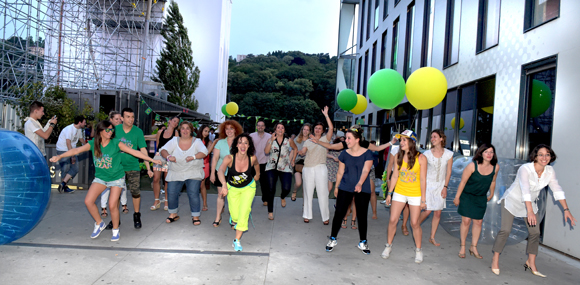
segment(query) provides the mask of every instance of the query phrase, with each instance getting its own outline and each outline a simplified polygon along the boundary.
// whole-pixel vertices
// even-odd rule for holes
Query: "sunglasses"
[[[104,130],[108,133],[113,132],[114,132],[114,129],[110,128],[108,128]]]

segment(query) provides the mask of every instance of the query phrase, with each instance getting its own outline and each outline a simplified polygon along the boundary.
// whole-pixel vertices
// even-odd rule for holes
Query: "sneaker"
[[[327,252],[331,252],[337,244],[337,241],[335,237],[330,237],[328,242],[326,246],[326,250]]]
[[[386,248],[384,250],[381,255],[382,258],[387,259],[388,259],[392,250],[392,245],[386,244]]]
[[[64,187],[66,187],[66,183],[65,182],[61,182],[58,187],[58,191],[59,193],[63,193]]]
[[[239,240],[238,239],[234,239],[233,242],[232,246],[233,246],[235,251],[239,252],[243,249],[241,244]]]
[[[140,212],[136,212],[135,214],[134,212],[134,226],[136,229],[140,229],[142,226],[141,220],[140,218],[141,216]]]
[[[114,229],[113,228],[113,224],[111,220],[108,225],[107,225],[105,229],[108,230]],[[121,225],[121,221],[119,219],[119,226]]]
[[[368,246],[368,244],[366,240],[363,240],[359,242],[358,247],[364,254],[370,254],[370,250]]]
[[[73,193],[76,191],[72,189],[71,189],[67,186],[66,185],[63,187],[64,193]]]
[[[91,235],[91,238],[97,238],[104,229],[106,226],[105,222],[103,221],[102,220],[100,224],[97,224],[95,223],[94,229]]]
[[[420,248],[416,248],[415,253],[416,251],[415,262],[416,263],[422,263],[423,259],[423,254],[421,249]]]
[[[112,236],[111,241],[118,241],[120,238],[120,233],[119,229],[113,229],[112,232]]]
[[[383,200],[379,203],[382,204],[386,204],[386,200]]]

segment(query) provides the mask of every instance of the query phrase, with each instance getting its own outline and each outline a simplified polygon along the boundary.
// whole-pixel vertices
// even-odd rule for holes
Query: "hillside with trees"
[[[324,54],[307,54],[297,51],[284,52],[276,51],[265,55],[248,55],[242,62],[236,62],[231,56],[229,62],[228,87],[228,102],[236,102],[240,108],[238,113],[247,116],[258,116],[284,120],[303,119],[307,122],[313,123],[324,119],[320,111],[325,105],[331,108],[330,113],[334,112],[334,105],[337,58]],[[296,122],[292,121],[287,127],[291,133],[297,133],[301,125],[300,121]],[[245,126],[252,128],[255,119],[251,119]],[[268,127],[274,124],[267,122]]]

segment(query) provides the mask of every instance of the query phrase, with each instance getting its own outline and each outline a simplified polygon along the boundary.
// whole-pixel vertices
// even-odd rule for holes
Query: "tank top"
[[[403,160],[401,168],[399,172],[398,180],[395,187],[395,192],[401,195],[412,197],[421,197],[420,178],[420,166],[418,157],[419,156],[415,157],[415,162],[412,169],[408,170],[408,164]]]
[[[474,161],[475,170],[469,178],[465,185],[463,193],[470,194],[476,196],[486,196],[489,190],[495,174],[495,170],[496,166],[493,166],[493,171],[488,175],[483,175],[479,173],[478,168],[478,163]]]
[[[168,142],[174,137],[172,136],[167,139],[163,137],[166,130],[165,128],[160,135],[159,138],[159,145],[157,147],[158,151],[159,150]]]
[[[226,181],[229,185],[238,188],[242,188],[250,184],[253,180],[252,176],[251,157],[249,157],[248,161],[248,167],[246,171],[242,172],[237,171],[235,166],[236,158],[235,160],[235,153],[232,157],[232,165],[229,169],[227,174]]]

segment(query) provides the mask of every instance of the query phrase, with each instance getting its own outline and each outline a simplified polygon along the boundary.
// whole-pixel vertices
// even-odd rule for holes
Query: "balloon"
[[[537,117],[545,113],[552,103],[552,94],[550,89],[544,82],[534,79],[532,83],[532,95],[531,101],[530,116],[533,118]]]
[[[51,181],[49,169],[46,160],[36,145],[19,132],[0,130],[0,174],[0,245],[12,242],[22,237],[32,230],[44,216],[50,199],[51,191]]]
[[[223,114],[226,116],[230,116],[227,111],[226,106],[228,105],[224,104],[222,107],[222,109],[221,109]]]
[[[352,109],[350,111],[356,115],[361,114],[366,110],[368,104],[366,99],[363,95],[357,94],[357,102],[356,106]]]
[[[383,69],[374,73],[369,79],[367,86],[369,99],[377,106],[383,109],[393,109],[402,101],[405,95],[405,82],[402,76],[397,71],[390,69]]]
[[[438,105],[444,98],[447,92],[447,81],[442,72],[435,68],[431,67],[423,67],[412,73],[407,80],[406,87],[406,93],[408,101],[417,109],[420,110],[430,109]]]
[[[460,124],[459,128],[460,130],[463,129],[465,123],[463,119],[461,117],[460,120],[459,124]],[[450,121],[452,129],[454,129],[455,125],[455,118],[456,117],[452,118],[451,123]]]
[[[237,103],[233,102],[231,102],[226,104],[226,112],[231,116],[237,114],[239,108],[238,107]]]
[[[339,93],[337,97],[337,102],[340,108],[346,111],[349,111],[355,107],[357,103],[357,95],[353,90],[349,89],[344,89],[339,92]]]
[[[494,108],[493,106],[488,106],[490,107],[484,107],[480,109],[487,113],[489,114],[493,114]]]

